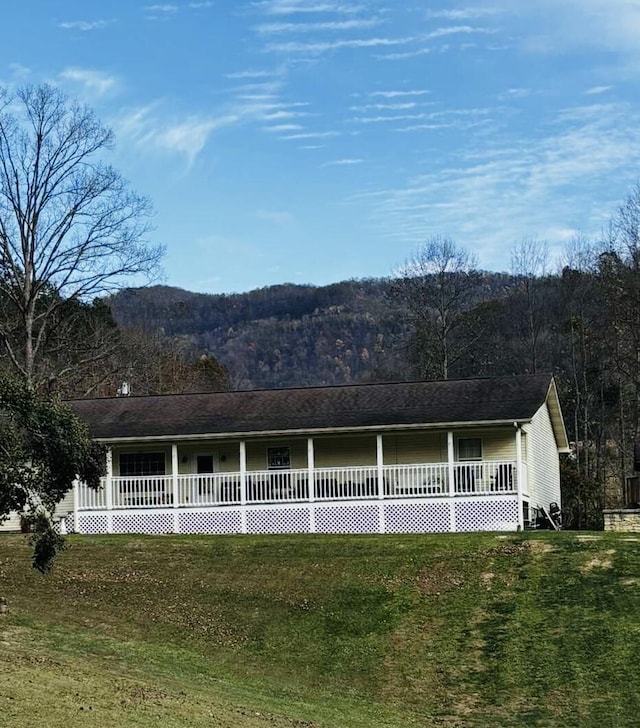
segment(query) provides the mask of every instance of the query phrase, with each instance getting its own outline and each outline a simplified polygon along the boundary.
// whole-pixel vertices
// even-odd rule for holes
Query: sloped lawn
[[[0,595],[7,598],[11,611],[0,618],[0,702],[3,725],[18,728],[34,726],[236,726],[243,727],[496,726],[636,726],[640,724],[640,535],[527,533],[414,536],[128,537],[71,537],[52,574],[43,577],[30,568],[28,548],[22,536],[0,536]]]

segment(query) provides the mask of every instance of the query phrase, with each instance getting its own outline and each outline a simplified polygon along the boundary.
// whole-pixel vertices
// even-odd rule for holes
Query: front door
[[[197,474],[211,473],[215,472],[214,465],[214,457],[211,453],[207,455],[197,455],[196,464]]]
[[[211,474],[217,471],[217,457],[212,454],[198,454],[196,457],[196,472],[200,477],[197,478],[198,484],[198,499],[200,502],[207,501],[216,500],[216,491],[214,479]]]

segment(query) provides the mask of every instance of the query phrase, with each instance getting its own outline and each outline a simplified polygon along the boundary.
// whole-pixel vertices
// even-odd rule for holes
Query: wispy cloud
[[[372,116],[354,117],[348,120],[353,123],[366,124],[376,124],[410,120],[418,120],[432,118],[432,114],[424,112],[425,113],[409,114],[395,114]]]
[[[424,39],[429,40],[455,35],[464,34],[462,35],[477,34],[493,34],[497,31],[491,28],[465,25],[456,25],[438,28],[428,33],[424,37]]]
[[[459,35],[491,35],[498,32],[493,28],[464,25],[457,25],[438,28],[425,34],[414,40],[418,40],[423,43]],[[404,60],[430,54],[435,51],[433,45],[422,46],[414,50],[390,53],[377,56],[381,59],[390,60]],[[449,46],[445,46],[439,50],[447,50]]]
[[[266,121],[273,121],[297,118],[309,116],[309,112],[298,111],[287,109],[277,109],[279,110],[267,111],[261,117]]]
[[[634,0],[540,0],[533,3],[523,4],[518,13],[519,19],[531,28],[530,32],[521,34],[521,47],[526,51],[551,55],[560,53],[564,55],[576,48],[605,49],[619,58],[625,58],[632,72],[636,72],[640,66],[640,45],[637,40],[640,35],[640,3]]]
[[[341,133],[337,131],[326,131],[318,132],[310,131],[307,132],[292,134],[282,137],[282,139],[287,140],[317,139],[323,139],[336,137],[341,136]]]
[[[585,91],[585,95],[599,95],[607,92],[612,89],[612,86],[595,86],[590,88]]]
[[[116,21],[112,19],[100,19],[98,20],[90,21],[86,20],[64,21],[58,23],[58,27],[70,30],[77,30],[85,32],[102,29],[114,23]]]
[[[156,145],[171,152],[184,154],[188,160],[190,166],[205,146],[211,134],[215,130],[233,123],[237,120],[233,117],[222,117],[215,119],[206,119],[192,118],[171,126],[157,133],[154,140]]]
[[[271,71],[263,70],[251,70],[247,69],[249,70],[240,71],[226,74],[226,78],[233,79],[249,79],[268,78],[273,76],[273,73]]]
[[[117,119],[114,125],[119,136],[127,138],[142,148],[152,149],[185,157],[190,167],[206,145],[213,131],[238,123],[238,117],[232,114],[212,117],[191,116],[182,120],[171,120],[164,118],[161,114],[160,104],[155,103],[125,112]]]
[[[453,20],[451,21],[471,20],[498,14],[501,12],[498,8],[484,7],[469,8],[428,10],[426,10],[426,18]]]
[[[388,90],[386,91],[382,90],[380,91],[375,91],[370,93],[369,96],[373,97],[396,98],[400,97],[419,96],[430,94],[431,92],[427,90]]]
[[[329,161],[321,165],[323,167],[346,166],[353,166],[361,164],[365,161],[360,158],[343,158],[338,160]]]
[[[155,4],[143,7],[147,12],[168,14],[172,14],[178,12],[179,8],[177,5],[171,4]]]
[[[267,45],[265,50],[273,52],[288,53],[298,53],[319,54],[330,51],[338,50],[346,48],[371,48],[402,45],[415,41],[414,37],[395,38],[393,37],[374,37],[370,38],[347,39],[331,41],[301,42],[294,41],[282,43],[272,43]]]
[[[116,77],[97,70],[72,67],[66,69],[59,74],[60,78],[64,81],[79,85],[87,92],[96,96],[101,96],[116,89],[118,82]]]
[[[359,112],[365,112],[374,110],[405,110],[412,109],[418,106],[418,102],[399,102],[397,103],[376,103],[351,106],[349,110]]]
[[[528,88],[517,87],[515,88],[511,88],[506,91],[508,97],[515,98],[525,98],[531,95],[532,90]]]
[[[292,123],[294,124],[281,124],[264,127],[265,131],[275,133],[279,133],[299,131],[303,129],[303,125]]]
[[[503,140],[497,137],[447,163],[437,165],[437,171],[415,176],[403,186],[365,193],[371,199],[374,225],[387,231],[388,236],[409,246],[432,234],[445,232],[459,239],[462,244],[472,245],[480,255],[481,262],[499,259],[501,250],[526,235],[534,234],[554,240],[561,230],[575,229],[575,209],[589,209],[591,214],[583,219],[583,226],[596,233],[606,220],[603,205],[592,205],[593,186],[601,179],[622,177],[632,184],[631,169],[640,163],[640,117],[627,106],[601,105],[598,111],[581,107],[557,115],[558,127],[543,138],[511,137]],[[488,208],[494,211],[490,217],[485,214]],[[569,126],[564,121],[569,118],[574,120]]]
[[[190,2],[185,4],[163,3],[148,5],[144,6],[145,19],[151,21],[167,21],[175,17],[180,13],[205,9],[213,6],[213,2]]]
[[[215,6],[211,0],[204,0],[199,2],[190,2],[180,5],[172,3],[161,3],[144,6],[145,16],[147,20],[165,20],[178,14],[179,12],[187,10],[202,10]]]
[[[9,68],[14,78],[14,79],[23,80],[29,77],[32,72],[30,68],[19,63],[9,63]]]
[[[258,210],[255,215],[261,219],[281,226],[284,225],[288,225],[294,222],[294,218],[293,214],[287,211],[262,210]]]
[[[252,3],[252,6],[268,15],[285,15],[306,14],[327,13],[344,14],[348,15],[356,13],[360,11],[362,6],[351,3],[329,2],[302,0],[264,0]]]
[[[352,19],[354,20],[299,23],[270,23],[258,25],[253,29],[262,34],[310,33],[325,31],[337,31],[360,30],[367,29],[379,25],[381,21],[377,19]]]

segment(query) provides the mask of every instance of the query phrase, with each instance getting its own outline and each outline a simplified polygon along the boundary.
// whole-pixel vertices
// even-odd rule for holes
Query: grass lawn
[[[0,595],[8,599],[10,611],[0,617],[0,725],[10,727],[224,726],[244,728],[351,728],[423,726],[461,727],[572,726],[581,727],[640,726],[640,535],[551,533],[395,536],[71,537],[52,574],[43,577],[31,568],[25,537],[0,535]]]

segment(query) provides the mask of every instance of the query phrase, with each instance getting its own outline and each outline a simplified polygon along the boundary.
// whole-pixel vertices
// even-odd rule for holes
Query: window
[[[458,461],[474,461],[482,459],[482,442],[480,437],[471,437],[469,438],[459,438],[457,442],[458,454]]]
[[[197,455],[196,460],[196,469],[198,474],[202,474],[204,473],[208,474],[214,472],[214,459],[213,455]]]
[[[142,476],[165,475],[165,456],[164,452],[147,452],[145,453],[121,453],[119,460],[120,476]]]
[[[269,469],[281,469],[290,468],[290,447],[267,447],[267,463]]]

